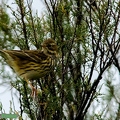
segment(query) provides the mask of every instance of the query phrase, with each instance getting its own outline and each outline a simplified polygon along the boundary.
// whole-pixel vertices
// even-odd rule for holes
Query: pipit
[[[54,59],[57,57],[58,53],[58,48],[54,40],[49,38],[50,39],[45,40],[41,45],[42,46],[42,50],[0,50],[1,54],[5,59],[8,65],[14,70],[17,75],[26,80],[27,83],[31,86],[32,90],[32,92],[36,92],[34,91],[36,90],[29,81],[37,79],[43,77],[50,72],[52,67],[54,63]]]

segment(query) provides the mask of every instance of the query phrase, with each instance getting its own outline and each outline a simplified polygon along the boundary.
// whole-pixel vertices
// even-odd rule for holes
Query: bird
[[[40,78],[41,78],[48,74],[51,70],[51,69],[54,65],[54,61],[58,56],[58,47],[54,40],[51,38],[47,38],[49,39],[44,40],[42,44],[41,43],[42,50],[0,50],[1,55],[5,60],[7,64],[11,67],[18,76],[22,78],[29,84],[32,89],[32,93],[38,94],[36,92],[36,90],[32,85],[30,81]]]

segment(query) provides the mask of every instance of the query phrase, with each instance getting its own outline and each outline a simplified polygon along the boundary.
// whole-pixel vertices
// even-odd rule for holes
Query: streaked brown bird
[[[30,80],[34,80],[40,78],[44,76],[51,71],[51,67],[52,67],[54,63],[54,59],[57,57],[58,53],[58,48],[54,40],[50,38],[46,40],[40,45],[42,46],[42,50],[41,51],[39,50],[0,50],[0,51],[2,55],[5,59],[7,63],[17,74],[17,75],[26,80],[27,83],[31,86],[32,90],[32,92],[36,90],[29,81]]]

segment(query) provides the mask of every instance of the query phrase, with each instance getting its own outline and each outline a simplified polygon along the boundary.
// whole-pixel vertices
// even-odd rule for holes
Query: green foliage
[[[9,47],[8,48],[13,46],[13,43],[11,46],[12,41],[12,37],[10,25],[10,19],[7,13],[6,12],[5,6],[2,6],[1,4],[0,9],[0,32],[1,30],[0,35],[0,49],[3,48]]]
[[[6,9],[1,8],[0,17],[1,17],[0,22],[1,39],[0,43],[2,48],[11,49],[17,47],[22,50],[29,49],[41,49],[40,45],[43,40],[49,37],[55,39],[59,47],[60,55],[58,59],[54,70],[48,75],[33,82],[33,86],[34,84],[40,92],[36,99],[31,97],[31,91],[24,80],[18,79],[10,83],[19,93],[20,109],[21,109],[20,116],[21,116],[25,113],[33,120],[35,119],[40,120],[45,119],[54,120],[58,119],[59,120],[65,119],[66,120],[83,120],[87,116],[87,112],[91,105],[94,100],[100,95],[100,91],[97,89],[101,80],[102,82],[103,73],[113,64],[117,65],[116,56],[118,52],[120,43],[118,38],[115,36],[119,36],[118,24],[119,14],[119,3],[110,3],[107,1],[97,2],[99,5],[97,10],[93,4],[87,1],[83,0],[79,1],[75,0],[58,0],[50,1],[44,0],[47,10],[43,16],[39,17],[37,13],[33,16],[32,9],[32,2],[27,0],[26,2],[21,0],[15,0],[15,4],[18,5],[15,12],[8,4],[7,7],[11,10],[14,17],[14,21],[10,21],[9,17],[5,10]],[[114,95],[114,87],[108,81],[109,95],[110,100]],[[102,120],[104,114],[97,114],[95,113],[92,119]]]

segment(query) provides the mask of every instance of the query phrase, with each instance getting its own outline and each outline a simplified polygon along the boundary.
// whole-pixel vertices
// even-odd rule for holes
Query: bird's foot
[[[40,90],[35,89],[37,88],[32,87],[32,92],[31,96],[33,97],[37,97],[39,95],[37,94],[41,94]]]

